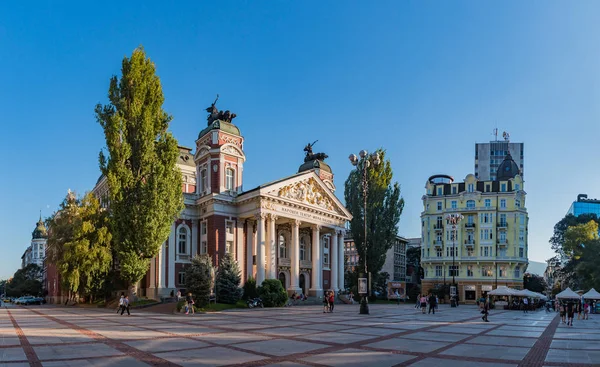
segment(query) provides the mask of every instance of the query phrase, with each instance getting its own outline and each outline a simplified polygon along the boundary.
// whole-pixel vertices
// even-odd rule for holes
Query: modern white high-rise
[[[510,142],[508,133],[503,133],[504,140],[497,140],[486,143],[476,143],[475,148],[475,163],[474,170],[476,179],[484,181],[489,180],[493,181],[496,180],[497,169],[509,151],[513,159],[520,169],[520,176],[524,178],[524,143],[514,143]]]

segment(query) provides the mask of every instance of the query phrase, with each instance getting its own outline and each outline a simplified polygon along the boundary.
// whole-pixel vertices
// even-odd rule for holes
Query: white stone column
[[[344,280],[345,274],[345,261],[344,242],[344,231],[339,231],[338,242],[338,290],[345,290],[345,284]]]
[[[149,288],[156,288],[156,284],[155,280],[157,268],[156,270],[156,257],[155,257],[151,259],[150,264],[150,279]]]
[[[297,292],[299,289],[299,256],[299,226],[302,222],[298,220],[292,220],[292,236],[291,257],[290,286],[289,291],[293,292]]]
[[[198,252],[198,222],[197,218],[192,220],[191,239],[191,254],[192,258],[196,256]]]
[[[165,286],[165,276],[164,265],[164,261],[166,254],[166,243],[165,241],[162,245],[158,255],[158,269],[157,267],[158,275],[158,288],[164,288]]]
[[[264,214],[260,214],[256,216],[257,222],[257,253],[256,257],[257,273],[256,279],[257,285],[260,285],[265,279],[265,218]]]
[[[176,246],[175,226],[174,222],[171,227],[171,232],[169,236],[169,245],[168,252],[169,250],[168,269],[168,283],[167,288],[171,289],[175,288],[175,284],[174,280],[175,276],[175,266],[176,250],[177,244]]]
[[[271,213],[270,217],[268,234],[269,233],[268,259],[268,279],[277,279],[277,240],[276,221],[279,217]]]
[[[338,242],[338,235],[337,231],[334,231],[331,237],[330,248],[330,272],[331,276],[330,277],[331,283],[330,288],[336,292],[337,292],[338,288],[338,265],[339,267],[338,260],[337,252]]]
[[[245,278],[247,279],[253,276],[253,254],[254,256],[253,250],[254,244],[253,246],[254,234],[254,225],[252,221],[248,220],[247,222],[246,237],[246,258],[247,262]]]
[[[246,278],[244,272],[245,274],[244,261],[244,242],[243,235],[244,231],[243,226],[243,221],[239,218],[237,218],[236,223],[235,242],[236,250],[236,254],[235,258],[241,273],[241,286],[245,283]]]
[[[312,228],[312,249],[311,253],[312,257],[311,284],[311,290],[310,288],[311,295],[318,297],[322,296],[322,262],[321,258],[320,237],[320,226],[315,224]]]

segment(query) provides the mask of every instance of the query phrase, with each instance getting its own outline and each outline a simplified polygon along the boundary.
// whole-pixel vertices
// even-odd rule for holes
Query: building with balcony
[[[523,277],[528,265],[528,247],[527,236],[528,216],[525,204],[524,182],[519,172],[519,167],[512,159],[512,155],[508,154],[498,167],[498,174],[495,180],[479,180],[472,174],[467,175],[463,182],[455,182],[451,176],[443,175],[436,175],[429,178],[426,184],[426,194],[422,197],[424,209],[421,215],[422,229],[421,264],[424,270],[424,278],[422,282],[422,290],[426,292],[444,285],[451,285],[454,277],[460,302],[473,303],[478,298],[500,285],[520,289],[523,285]],[[448,225],[446,218],[447,214],[459,214],[464,217],[456,226]]]
[[[582,214],[595,214],[600,219],[600,199],[588,199],[588,194],[579,194],[576,201],[573,202],[568,211],[567,214],[571,214],[575,216],[578,216]]]

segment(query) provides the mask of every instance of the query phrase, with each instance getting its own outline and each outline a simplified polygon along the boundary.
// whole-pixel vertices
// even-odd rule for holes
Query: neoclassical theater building
[[[157,256],[152,259],[150,269],[141,283],[141,292],[150,297],[160,297],[186,288],[185,271],[195,254],[209,254],[217,267],[223,254],[232,253],[240,268],[243,281],[253,276],[260,285],[264,279],[279,279],[288,291],[317,296],[330,289],[337,290],[344,287],[344,239],[345,223],[351,219],[351,215],[335,195],[332,170],[324,161],[327,156],[322,153],[313,153],[311,144],[306,146],[304,161],[295,174],[248,190],[243,190],[243,172],[245,159],[244,140],[238,127],[231,122],[235,115],[217,111],[214,103],[209,109],[208,126],[199,133],[194,149],[181,147],[178,165],[183,177],[183,191],[185,208],[172,226],[170,235]],[[106,197],[108,187],[105,179],[101,177],[93,191],[102,199]]]

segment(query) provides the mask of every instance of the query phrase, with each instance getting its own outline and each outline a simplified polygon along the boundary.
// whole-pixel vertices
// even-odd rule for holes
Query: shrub
[[[237,262],[235,262],[231,254],[226,254],[221,258],[216,278],[215,284],[216,286],[216,296],[218,302],[228,304],[235,304],[240,300],[242,293],[242,289],[238,286],[240,285],[241,277]]]
[[[185,276],[186,282],[186,287],[188,292],[191,292],[196,304],[201,307],[208,304],[213,282],[213,270],[212,261],[208,254],[197,255],[193,258],[190,266],[186,268]]]
[[[265,307],[280,307],[286,304],[288,297],[286,292],[281,283],[278,279],[266,279],[258,289],[259,296],[262,300]]]
[[[243,294],[242,298],[245,300],[252,299],[258,297],[258,292],[256,284],[256,280],[254,278],[250,277],[245,283],[243,287]]]

